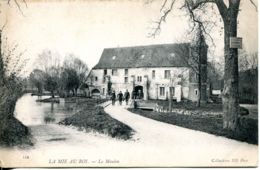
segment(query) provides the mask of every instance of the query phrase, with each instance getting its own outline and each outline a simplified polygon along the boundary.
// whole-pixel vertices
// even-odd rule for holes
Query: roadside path
[[[140,142],[143,146],[150,147],[157,150],[158,155],[156,154],[153,156],[159,156],[160,152],[164,152],[170,157],[174,160],[192,162],[194,165],[199,164],[200,161],[204,162],[206,160],[213,165],[231,164],[235,166],[245,163],[244,161],[251,162],[257,162],[257,154],[258,146],[221,137],[213,135],[198,131],[188,129],[168,124],[150,119],[130,112],[126,110],[125,106],[114,106],[110,105],[104,109],[109,114],[114,118],[128,125],[133,128],[136,132],[135,138],[138,138]],[[239,162],[232,162],[232,158],[235,161]]]

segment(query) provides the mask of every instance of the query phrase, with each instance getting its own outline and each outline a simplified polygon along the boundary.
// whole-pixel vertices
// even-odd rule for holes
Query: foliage
[[[239,71],[244,71],[257,68],[258,64],[258,54],[257,52],[253,53],[249,53],[244,50],[242,50],[240,51],[239,52],[238,60],[239,64]]]
[[[36,69],[34,69],[31,73],[29,77],[29,80],[33,86],[35,86],[38,90],[38,94],[41,94],[43,90],[44,84],[43,85],[44,81],[44,78],[45,74],[42,70]]]
[[[23,93],[23,89],[24,83],[23,79],[18,76],[22,73],[22,70],[26,63],[25,61],[22,61],[22,53],[18,53],[18,56],[15,51],[18,46],[16,45],[10,49],[9,46],[5,46],[4,50],[0,49],[0,145],[10,146],[28,143],[31,145],[30,140],[30,134],[29,129],[20,122],[14,117],[15,104],[18,99]],[[2,30],[0,30],[0,47],[2,47]]]
[[[66,56],[64,61],[63,64],[63,68],[68,72],[71,74],[74,74],[75,78],[70,81],[73,82],[74,82],[74,91],[76,92],[78,88],[81,88],[85,83],[87,79],[88,71],[88,67],[81,59],[77,58],[74,54],[69,54],[71,55]],[[73,70],[75,71],[72,71]]]
[[[44,81],[44,87],[46,90],[51,92],[52,96],[53,98],[54,96],[55,91],[59,88],[58,87],[59,76],[57,74],[59,73],[57,73],[55,68],[52,68],[50,72],[46,73],[45,72]]]
[[[86,64],[82,60],[78,58],[73,54],[67,55],[61,66],[61,57],[57,52],[53,52],[49,50],[45,50],[37,57],[36,64],[37,68],[31,73],[30,80],[33,85],[38,88],[38,92],[42,86],[46,90],[51,92],[53,97],[56,92],[61,96],[67,96],[72,90],[73,95],[77,95],[77,90],[87,88],[86,83],[88,72],[88,68]]]
[[[70,91],[72,90],[73,91],[79,87],[80,81],[76,71],[74,69],[70,68],[66,68],[62,71],[61,76],[61,81],[63,84],[65,90]]]
[[[239,89],[240,103],[246,103],[253,104],[257,104],[258,100],[258,68],[256,67],[257,68],[241,71],[239,74],[239,81],[240,79]]]

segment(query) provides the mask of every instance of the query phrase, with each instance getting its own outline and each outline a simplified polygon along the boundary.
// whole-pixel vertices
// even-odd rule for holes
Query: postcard
[[[225,1],[191,0],[121,0],[8,0],[0,2],[0,151],[0,167],[6,168],[23,167],[258,167],[258,2],[242,0]]]

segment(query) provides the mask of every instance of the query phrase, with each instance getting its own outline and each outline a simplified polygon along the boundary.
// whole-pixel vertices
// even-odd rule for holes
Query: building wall
[[[106,69],[106,77],[104,69],[93,69],[87,83],[92,84],[92,89],[96,88],[101,91],[101,95],[105,96],[107,93],[107,89],[108,75],[112,83],[112,89],[116,91],[117,94],[120,90],[124,93],[127,88],[131,95],[134,86],[143,86],[145,92],[147,89],[147,99],[160,99],[164,100],[169,97],[171,84],[174,88],[175,95],[172,96],[175,98],[185,98],[193,100],[198,99],[194,96],[195,92],[195,87],[196,83],[190,83],[190,76],[191,72],[189,68],[185,67],[163,67],[159,68],[128,68],[127,71],[123,68],[118,68],[117,71],[112,73],[112,69]],[[169,70],[170,76],[172,78],[165,78],[165,70]],[[160,95],[160,89],[161,87],[161,94],[164,95]],[[153,71],[154,73],[155,76],[153,78]],[[162,88],[164,88],[164,94],[163,92]]]

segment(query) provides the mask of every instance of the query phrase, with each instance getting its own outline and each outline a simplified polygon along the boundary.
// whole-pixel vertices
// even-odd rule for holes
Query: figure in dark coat
[[[111,95],[112,105],[115,105],[116,95],[115,91],[113,91]]]
[[[130,99],[130,94],[126,88],[126,92],[124,94],[124,98],[126,102],[126,105],[128,105],[129,97]]]
[[[122,105],[123,95],[121,91],[120,91],[118,95],[119,104]]]

